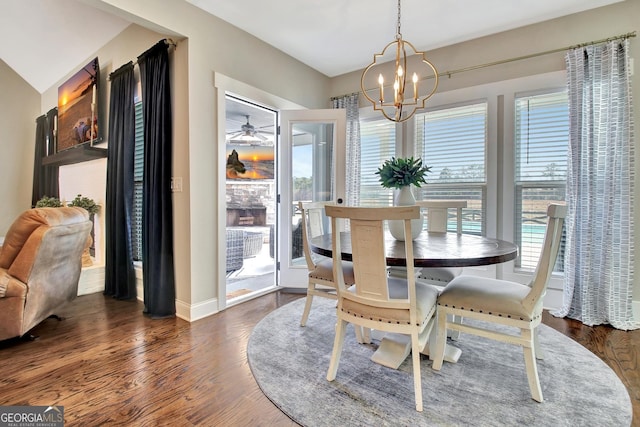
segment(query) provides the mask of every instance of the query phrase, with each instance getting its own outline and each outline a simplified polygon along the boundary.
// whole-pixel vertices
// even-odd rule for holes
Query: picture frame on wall
[[[58,88],[58,113],[56,127],[56,148],[57,152],[88,143],[92,145],[99,139],[99,133],[97,103],[99,80],[99,62],[97,56],[78,71]]]

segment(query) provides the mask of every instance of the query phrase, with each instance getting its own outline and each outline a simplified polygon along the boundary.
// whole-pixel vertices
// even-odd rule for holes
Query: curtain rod
[[[162,42],[163,40],[165,44],[175,49],[177,46],[177,44],[170,38],[166,38],[161,40]],[[131,61],[135,66],[138,62],[137,57],[136,59],[135,59]]]
[[[352,93],[340,96],[335,96],[330,98],[331,102],[332,101],[348,96],[351,96],[356,95],[362,92],[358,91]]]
[[[173,39],[169,38],[165,38],[160,41],[164,41],[170,48],[174,48],[174,50],[177,46],[176,42]],[[137,65],[138,62],[136,57],[136,59],[130,61],[133,65]],[[110,75],[107,76],[107,81],[110,81]]]
[[[507,59],[462,68],[438,73],[438,77],[446,76],[450,78],[454,74],[456,74],[479,69],[518,61],[560,52],[583,47],[610,42],[611,41],[626,39],[636,37],[636,31],[607,38],[555,49]],[[435,74],[421,79],[420,80],[425,80],[435,78]],[[379,86],[371,89],[366,89],[367,92],[373,90],[379,90]],[[338,98],[341,96],[331,97],[332,101],[334,98]],[[357,93],[362,93],[362,91],[358,91]]]

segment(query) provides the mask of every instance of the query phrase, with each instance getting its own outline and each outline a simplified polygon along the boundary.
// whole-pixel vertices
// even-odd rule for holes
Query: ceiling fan
[[[227,143],[250,145],[272,145],[272,141],[267,137],[261,134],[260,131],[256,130],[254,126],[250,124],[249,115],[245,115],[247,122],[241,126],[241,130],[232,134],[227,136]]]

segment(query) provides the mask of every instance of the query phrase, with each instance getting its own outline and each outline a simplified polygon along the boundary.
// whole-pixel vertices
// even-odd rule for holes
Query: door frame
[[[217,221],[216,233],[217,237],[216,242],[217,253],[214,257],[217,265],[217,275],[215,295],[217,306],[217,311],[222,311],[227,307],[226,294],[226,237],[226,210],[226,137],[225,133],[226,123],[226,95],[229,94],[241,99],[245,99],[253,103],[278,111],[285,109],[305,109],[300,105],[219,73],[214,72],[215,101],[217,113],[214,119],[217,132],[217,141],[216,160],[218,167],[218,176],[213,196],[216,201]]]
[[[301,123],[330,123],[334,125],[334,143],[331,162],[332,166],[332,199],[346,201],[346,109],[310,109],[300,110],[279,110],[280,130],[279,138],[281,151],[279,155],[280,162],[279,169],[279,218],[281,226],[279,230],[279,258],[279,285],[288,288],[306,288],[308,284],[308,268],[306,262],[294,266],[290,265],[292,238],[293,197],[291,189],[292,165],[292,154],[293,146],[290,142],[290,124]]]

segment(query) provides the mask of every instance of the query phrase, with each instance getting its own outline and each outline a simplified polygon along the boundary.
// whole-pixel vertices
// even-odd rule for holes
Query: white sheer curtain
[[[359,205],[360,185],[360,133],[359,110],[359,93],[332,98],[332,108],[345,108],[347,121],[346,132],[347,132],[346,141],[346,206],[355,206]]]
[[[574,49],[566,53],[570,115],[570,139],[567,187],[567,199],[569,211],[566,222],[564,306],[555,315],[577,319],[587,325],[610,324],[619,329],[637,329],[640,324],[633,321],[632,307],[634,239],[634,158],[631,86],[628,65],[628,40]]]

